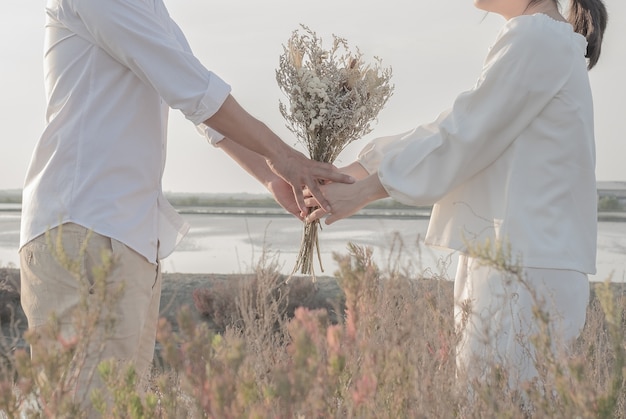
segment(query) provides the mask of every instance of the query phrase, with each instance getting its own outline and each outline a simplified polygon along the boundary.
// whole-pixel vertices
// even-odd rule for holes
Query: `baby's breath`
[[[319,37],[308,27],[301,25],[301,31],[295,30],[283,49],[276,75],[278,85],[288,98],[288,106],[280,101],[279,110],[287,122],[287,127],[307,149],[311,158],[318,161],[332,163],[349,143],[371,132],[371,124],[392,94],[391,69],[382,67],[380,58],[375,57],[373,63],[365,63],[360,50],[351,51],[345,39],[333,35],[332,48],[325,50]],[[312,258],[315,249],[320,256],[317,234],[320,223],[316,222],[305,225],[302,244],[294,272],[299,270],[304,274],[313,274]]]

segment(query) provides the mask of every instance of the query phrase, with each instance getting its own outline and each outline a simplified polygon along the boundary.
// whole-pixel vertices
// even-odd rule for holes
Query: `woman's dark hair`
[[[588,69],[594,68],[599,58],[601,50],[601,46],[608,19],[608,13],[602,0],[570,0],[569,12],[567,19],[577,33],[586,37],[588,43],[586,55],[588,59]],[[529,6],[533,4],[539,3],[543,0],[531,0]],[[555,2],[558,6],[558,0],[550,0]]]
[[[575,31],[581,34],[587,38],[588,44],[586,57],[589,59],[588,68],[591,69],[597,62],[599,58],[601,50],[601,46],[608,19],[608,14],[602,0],[571,0],[568,20],[573,26]]]

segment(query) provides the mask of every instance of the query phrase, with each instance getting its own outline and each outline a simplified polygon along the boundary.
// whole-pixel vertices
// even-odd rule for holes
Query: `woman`
[[[332,214],[319,209],[310,214],[309,221],[326,215],[326,225],[351,215],[370,202],[389,196],[403,203],[418,206],[434,204],[425,243],[460,251],[454,287],[456,324],[461,334],[457,354],[457,374],[471,380],[486,378],[494,365],[507,372],[511,389],[538,376],[533,354],[541,349],[531,344],[531,337],[544,326],[532,309],[539,304],[548,317],[552,335],[551,350],[562,351],[580,332],[584,324],[589,292],[588,274],[595,273],[597,206],[592,96],[587,73],[597,62],[608,14],[601,0],[572,0],[568,20],[561,15],[557,0],[474,0],[477,8],[502,15],[507,21],[490,49],[476,86],[458,96],[451,109],[441,114],[437,120],[407,133],[374,140],[363,149],[356,161],[343,170],[360,180],[353,185],[329,184],[323,190],[332,207]],[[496,269],[497,264],[478,256],[486,251],[499,258],[511,256],[515,265],[508,270]]]

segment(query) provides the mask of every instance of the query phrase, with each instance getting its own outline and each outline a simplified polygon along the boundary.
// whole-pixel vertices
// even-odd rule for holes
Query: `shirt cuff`
[[[196,126],[197,131],[204,137],[205,137],[210,144],[214,146],[218,146],[216,145],[226,137],[222,134],[203,123]]]
[[[368,145],[360,152],[356,160],[357,162],[361,164],[364,169],[370,174],[377,171],[384,156],[375,149],[372,145]]]
[[[220,108],[231,92],[231,86],[216,75],[216,74],[211,73],[208,86],[206,91],[198,106],[197,111],[190,115],[186,115],[187,119],[194,123],[197,126],[201,124],[215,114]]]

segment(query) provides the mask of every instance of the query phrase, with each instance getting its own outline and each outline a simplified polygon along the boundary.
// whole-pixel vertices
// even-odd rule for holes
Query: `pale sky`
[[[427,2],[403,0],[319,0],[314,2],[293,0],[164,0],[171,14],[186,34],[195,53],[205,65],[231,84],[233,96],[251,113],[268,125],[288,143],[304,150],[288,130],[278,110],[278,101],[284,99],[275,80],[275,72],[283,45],[302,22],[330,43],[332,34],[346,38],[352,47],[359,47],[367,59],[377,56],[383,60],[383,65],[392,67],[395,92],[374,124],[372,133],[350,145],[335,162],[340,166],[351,162],[370,138],[402,132],[429,121],[451,105],[457,94],[472,87],[477,78],[487,50],[504,21],[499,15],[488,15],[475,9],[471,0],[435,0]],[[32,149],[44,127],[44,96],[42,76],[42,53],[44,1],[20,0],[4,0],[0,23],[0,90],[3,99],[0,103],[2,152],[0,156],[0,190],[21,188]],[[622,125],[626,119],[626,52],[623,43],[626,38],[626,3],[622,0],[605,0],[610,16],[600,63],[590,72],[595,104],[597,159],[597,179],[603,181],[626,181],[626,138]],[[217,193],[234,192],[262,193],[266,190],[234,163],[220,150],[208,145],[178,111],[171,111],[168,157],[163,183],[164,191]]]

